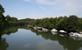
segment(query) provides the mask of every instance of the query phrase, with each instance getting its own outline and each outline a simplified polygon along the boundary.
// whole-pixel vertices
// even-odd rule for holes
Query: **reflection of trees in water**
[[[33,30],[31,31],[35,33],[36,33],[37,36],[40,35],[47,40],[48,39],[53,40],[57,40],[56,36],[57,37],[56,35],[58,34],[54,35],[53,35],[49,32],[40,32]]]
[[[18,27],[6,27],[8,28],[4,28],[0,30],[0,34],[2,35],[5,34],[9,34],[14,33],[18,31]]]
[[[82,41],[80,40],[75,40],[69,37],[70,36],[66,36],[62,37],[58,35],[60,34],[53,35],[50,33],[46,33],[40,32],[33,30],[31,30],[35,33],[37,34],[35,35],[41,35],[43,38],[48,39],[55,41],[58,41],[60,45],[62,45],[64,49],[71,50],[76,50],[80,49],[81,46],[82,48]]]
[[[18,31],[18,27],[7,27],[9,28],[5,28],[5,33],[8,34],[14,33]]]
[[[5,34],[10,35],[12,33],[14,33],[18,31],[18,27],[6,27],[8,28],[4,28],[0,30],[0,50],[6,50],[8,46],[8,42],[7,44],[6,39],[2,38],[1,36]]]
[[[72,39],[69,37],[59,37],[57,38],[59,43],[59,44],[63,45],[64,48],[70,50],[76,50],[80,49],[81,46],[82,48],[82,41]]]
[[[8,46],[8,42],[7,44],[6,39],[2,39],[4,38],[0,39],[0,50],[6,50]]]

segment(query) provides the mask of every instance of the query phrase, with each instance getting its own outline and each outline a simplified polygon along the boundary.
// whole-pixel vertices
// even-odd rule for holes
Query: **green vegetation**
[[[77,16],[73,15],[69,16],[69,17],[62,20],[57,23],[56,29],[59,30],[64,30],[70,32],[75,32],[80,30],[80,25],[79,27],[80,23],[79,18]]]
[[[28,25],[33,27],[38,26],[38,27],[42,27],[52,30],[50,29],[56,28],[58,30],[64,30],[68,32],[72,32],[70,31],[76,32],[77,31],[78,32],[82,30],[82,18],[78,18],[78,17],[74,15],[70,15],[69,17],[65,16],[62,16],[54,18],[51,17],[51,18],[35,19],[29,19],[31,18],[22,19],[18,20],[16,17],[12,17],[8,15],[6,16],[3,15],[4,11],[5,13],[4,9],[0,3],[0,28],[2,28],[6,26],[26,26],[24,25],[28,26]]]
[[[5,18],[3,14],[5,12],[4,9],[0,3],[0,28],[2,28],[7,24]]]
[[[8,24],[8,26],[20,26],[24,25],[24,23],[20,21],[15,17],[12,17],[8,15],[6,17]]]
[[[34,19],[36,20],[32,19],[29,20],[27,19],[22,20],[26,22],[24,23],[29,23],[27,25],[37,26],[42,27],[49,29],[57,28],[55,29],[60,30],[64,30],[68,32],[77,32],[81,30],[82,30],[82,21],[81,23],[82,19],[82,18],[78,18],[78,17],[74,15],[70,15],[69,17],[65,16],[64,17],[60,17],[56,18],[58,17],[54,18],[48,18],[38,19]]]

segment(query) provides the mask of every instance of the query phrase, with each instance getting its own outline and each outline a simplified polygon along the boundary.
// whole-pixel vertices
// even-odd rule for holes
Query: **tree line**
[[[5,26],[13,26],[17,25],[15,26],[19,25],[17,26],[21,25],[25,26],[24,25],[28,26],[27,25],[34,27],[37,26],[39,27],[43,27],[51,30],[52,29],[54,28],[58,30],[64,30],[69,32],[73,31],[74,32],[78,31],[77,32],[82,30],[82,18],[77,17],[79,16],[73,15],[67,16],[63,16],[52,18],[54,17],[49,18],[35,19],[27,18],[18,20],[16,17],[12,17],[8,15],[6,16],[3,15],[3,14],[5,11],[1,4],[0,5],[0,28],[4,27]]]
[[[51,30],[52,29],[54,28],[58,30],[64,30],[70,32],[77,32],[82,30],[82,18],[80,18],[75,15],[70,15],[69,17],[67,16],[63,16],[52,18],[53,17],[49,18],[37,19],[31,19],[29,18],[25,19],[21,19],[22,22],[25,22],[26,25],[30,25],[34,27],[36,26],[41,27],[43,27]]]

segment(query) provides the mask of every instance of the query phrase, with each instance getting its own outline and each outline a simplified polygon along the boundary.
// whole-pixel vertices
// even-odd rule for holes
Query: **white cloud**
[[[53,8],[54,6],[54,10],[57,9],[59,9],[59,11],[63,11],[67,13],[65,14],[76,14],[80,12],[82,12],[82,0],[29,0],[31,1],[32,1],[40,6],[40,8],[45,9],[47,8],[43,6],[45,5],[46,6],[51,6]],[[27,1],[28,1],[28,0],[27,0]]]
[[[70,8],[80,6],[82,7],[82,0],[23,0],[27,2],[31,1],[41,5],[47,5],[58,6],[63,7],[61,6],[66,7],[72,7]]]
[[[80,11],[81,8],[82,10],[82,0],[81,2],[78,0],[67,0],[65,3],[65,0],[62,1],[62,2],[54,4],[55,9],[56,7],[61,9],[62,10],[66,11],[68,13],[74,13],[74,14]],[[79,1],[79,2],[78,3],[78,1]]]
[[[52,6],[55,8],[57,8],[63,11],[63,10],[67,12],[68,13],[76,13],[80,11],[81,11],[82,7],[82,0],[37,0],[35,1],[39,4]]]
[[[55,0],[35,0],[36,2],[36,3],[44,5],[53,5],[53,4]]]
[[[30,2],[30,0],[23,0],[26,2]]]
[[[47,7],[41,6],[40,7],[40,8],[45,10],[46,8]]]

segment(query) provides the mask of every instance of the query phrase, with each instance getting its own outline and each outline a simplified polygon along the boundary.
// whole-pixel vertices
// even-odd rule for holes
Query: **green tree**
[[[5,12],[4,9],[0,3],[0,14],[4,13]]]
[[[68,32],[74,32],[79,31],[79,26],[80,22],[79,24],[79,18],[77,16],[73,15],[72,15],[70,16],[68,17],[70,18],[66,18],[57,23],[56,29],[59,30],[64,30]]]
[[[1,4],[0,5],[0,28],[2,28],[6,25],[7,25],[6,19],[3,14],[5,11]]]

